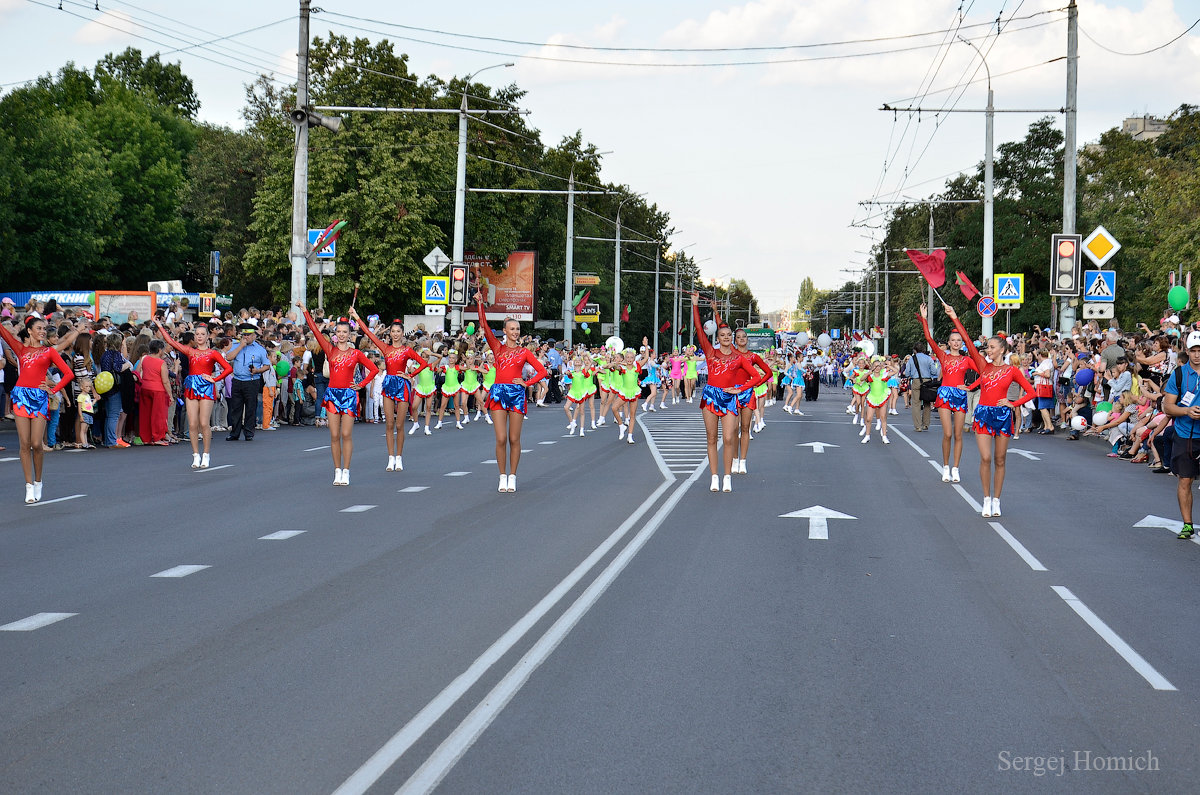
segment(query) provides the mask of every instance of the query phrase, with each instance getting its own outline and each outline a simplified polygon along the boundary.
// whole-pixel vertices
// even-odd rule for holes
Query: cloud
[[[142,29],[127,14],[121,11],[106,11],[97,18],[86,23],[71,37],[74,42],[84,44],[102,44],[127,41],[129,37],[141,35]]]

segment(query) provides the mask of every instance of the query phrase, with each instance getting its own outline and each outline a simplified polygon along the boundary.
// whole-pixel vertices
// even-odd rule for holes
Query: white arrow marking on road
[[[1171,533],[1177,535],[1182,529],[1183,524],[1181,520],[1168,519],[1155,515],[1148,515],[1133,525],[1134,528],[1163,528],[1171,531]],[[1190,540],[1194,543],[1200,544],[1200,536],[1193,536]]]
[[[809,518],[809,540],[828,540],[828,519],[858,519],[855,517],[818,505],[780,515],[780,518]]]
[[[1032,461],[1041,461],[1040,457],[1041,453],[1036,453],[1032,451],[1010,447],[1007,452],[1014,453]]]
[[[834,448],[838,448],[839,446],[835,444],[820,442],[812,442],[806,443],[797,444],[797,446],[807,446],[813,448],[813,453],[820,454],[824,452],[825,448],[829,447]]]

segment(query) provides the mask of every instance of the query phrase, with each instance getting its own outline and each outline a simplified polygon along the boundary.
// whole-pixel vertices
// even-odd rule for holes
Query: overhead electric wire
[[[734,47],[698,47],[694,48],[638,47],[618,47],[530,41],[475,35],[407,25],[329,11],[322,11],[328,16],[337,17],[402,29],[469,40],[486,41],[523,46],[547,47],[604,52],[696,53],[715,52],[753,52],[819,48],[927,37],[949,32],[943,30],[826,42],[799,44]],[[965,28],[988,27],[995,23],[989,22],[955,27],[955,32]],[[1063,9],[1051,9],[1034,13],[1020,19],[1031,19],[1040,15],[1054,12]]]
[[[928,96],[944,93],[951,92],[960,88],[960,83],[955,85],[928,91],[923,95],[910,97],[889,101],[883,104],[892,106],[921,99]],[[993,74],[993,78],[1010,75],[1044,66],[1065,60],[1067,56],[1063,55],[1023,67]],[[968,85],[987,81],[987,77],[983,77],[971,81]],[[905,112],[896,107],[895,112]]]
[[[215,32],[143,7],[121,0],[106,0],[106,5],[114,5],[123,6],[176,24],[197,31],[206,35],[217,35]],[[259,29],[255,28],[248,31],[244,31],[231,37],[222,37],[222,40],[230,40],[230,44],[234,45],[249,54],[265,55],[269,61],[277,54],[264,48],[234,40],[235,37]],[[283,18],[282,22],[294,20],[294,16]],[[272,25],[281,23],[269,23]],[[222,49],[231,49],[223,47]]]
[[[1179,34],[1165,43],[1156,47],[1146,50],[1138,52],[1124,52],[1113,49],[1099,42],[1085,30],[1081,26],[1077,28],[1087,39],[1100,48],[1112,54],[1129,57],[1134,57],[1149,54],[1165,48],[1169,46],[1185,36],[1194,28],[1200,24],[1200,17],[1189,26],[1189,27]]]

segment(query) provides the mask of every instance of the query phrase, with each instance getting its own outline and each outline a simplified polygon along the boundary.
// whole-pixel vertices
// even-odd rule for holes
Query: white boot
[[[870,434],[868,433],[864,435],[860,443],[865,444],[869,443],[870,439]]]
[[[491,420],[490,415],[485,415],[484,419],[487,424],[492,425],[493,423],[492,418]]]
[[[200,467],[200,453],[193,453],[192,460],[191,468],[196,469]]]
[[[201,455],[200,466],[201,469],[205,469],[209,468],[210,464],[210,454],[205,453]]]
[[[36,481],[33,483],[34,493],[34,498],[35,502],[39,502],[42,498],[43,484],[41,481]]]
[[[403,471],[402,457],[398,455],[395,458],[395,471]]]
[[[424,430],[424,435],[428,435],[427,436],[431,435],[431,431],[429,425],[425,425]]]
[[[625,435],[626,431],[626,426],[623,424],[619,426],[619,441],[623,439]]]
[[[350,486],[350,481],[349,468],[342,469],[342,476],[341,485],[346,486]]]
[[[577,424],[575,420],[572,420],[567,427],[568,433],[573,433],[575,429]]]
[[[710,490],[712,492],[718,492],[720,487],[720,480],[719,475],[713,474],[711,479]]]
[[[516,478],[515,474],[511,474],[507,476],[507,492],[516,492],[517,489],[516,484]]]
[[[631,431],[625,441],[629,444],[634,444],[634,436],[632,432]]]
[[[950,482],[951,478],[949,466],[944,465],[942,468],[942,476],[941,478],[942,482]]]
[[[992,497],[984,497],[981,513],[982,517],[988,518],[993,515],[992,501]]]
[[[728,493],[732,492],[732,479],[730,475],[725,475],[723,479],[722,490],[724,493]]]
[[[950,471],[950,481],[954,483],[960,483],[960,475],[958,467],[952,467]]]
[[[889,444],[890,444],[890,442],[885,432],[881,435],[881,439],[884,445]]]
[[[1000,498],[996,497],[992,497],[992,517],[999,517],[1002,515],[1000,505]]]
[[[342,469],[338,468],[335,468],[335,473],[333,483],[333,485],[341,485],[342,475]]]
[[[395,470],[395,456],[388,456],[388,462],[384,470],[390,472]]]
[[[507,492],[507,475],[502,473],[499,477],[498,492]]]
[[[408,433],[411,435],[416,433],[420,426],[419,423],[413,423]]]
[[[36,502],[34,494],[34,487],[33,483],[25,483],[25,504],[32,504]],[[715,481],[715,475],[714,477],[714,483]]]
[[[585,429],[582,424],[581,424],[579,428],[579,438],[583,438],[585,434]]]

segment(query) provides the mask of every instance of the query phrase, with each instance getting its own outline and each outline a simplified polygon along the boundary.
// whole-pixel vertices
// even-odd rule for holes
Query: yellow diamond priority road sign
[[[1121,244],[1102,226],[1098,226],[1082,243],[1084,254],[1098,267],[1102,267],[1121,248]]]

